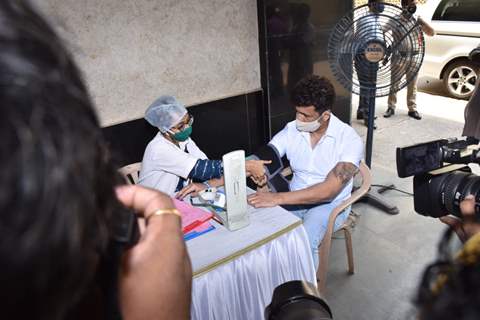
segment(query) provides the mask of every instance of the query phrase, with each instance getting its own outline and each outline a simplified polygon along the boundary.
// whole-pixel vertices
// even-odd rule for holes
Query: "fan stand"
[[[379,63],[386,65],[394,53],[398,54],[405,49],[401,43],[409,37],[407,54],[404,58],[417,74],[425,53],[424,39],[418,21],[410,20],[413,13],[411,9],[405,10],[389,3],[383,2],[379,5],[379,0],[368,0],[368,3],[353,10],[341,20],[337,24],[330,35],[328,50],[328,56],[332,71],[347,90],[360,94],[362,100],[362,107],[368,108],[366,151],[365,163],[371,168],[375,110],[375,98],[379,89],[379,96],[389,93],[385,84],[377,88],[377,73],[380,69],[384,78],[386,70],[392,72],[392,68],[385,69],[379,68]],[[365,201],[390,214],[399,214],[398,208],[387,201],[381,194],[394,186],[390,185],[376,189],[370,188],[369,192],[358,201]],[[357,70],[357,79],[354,79],[351,67],[351,61]],[[408,19],[401,21],[396,18],[403,15]],[[386,36],[385,25],[391,32]],[[358,79],[358,87],[354,81]],[[407,80],[405,84],[412,80]],[[415,34],[410,36],[416,30]]]
[[[392,184],[387,186],[376,189],[376,190],[371,187],[369,191],[363,197],[358,200],[358,202],[366,202],[379,209],[388,213],[388,214],[395,215],[399,213],[399,209],[395,206],[387,201],[387,199],[381,194],[384,192],[394,187],[394,185]],[[375,109],[375,89],[371,89],[368,100],[368,123],[366,145],[366,162],[367,166],[371,169],[372,150],[373,140],[374,125]]]

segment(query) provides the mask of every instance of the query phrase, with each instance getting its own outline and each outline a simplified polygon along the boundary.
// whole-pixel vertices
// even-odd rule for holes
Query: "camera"
[[[402,178],[413,176],[414,210],[420,214],[437,218],[450,214],[461,218],[460,203],[467,195],[471,194],[475,196],[476,202],[480,202],[480,177],[472,173],[471,169],[467,164],[480,162],[480,153],[477,146],[478,140],[471,138],[459,139],[454,138],[450,139],[442,139],[396,149],[396,163],[398,176]],[[480,207],[476,203],[475,208],[475,214],[480,214]]]
[[[323,297],[319,293],[314,285],[305,281],[294,280],[282,284],[275,288],[274,291],[271,303],[265,308],[265,320],[322,320],[333,319],[333,315],[329,306]]]

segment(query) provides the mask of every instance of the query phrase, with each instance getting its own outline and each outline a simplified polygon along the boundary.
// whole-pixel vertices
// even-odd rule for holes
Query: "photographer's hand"
[[[462,242],[466,242],[469,238],[476,234],[480,232],[480,223],[475,220],[475,199],[473,195],[469,195],[460,203],[460,207],[463,217],[463,221],[457,218],[452,216],[446,216],[439,218],[442,222],[450,226],[455,232],[459,238]]]
[[[147,320],[152,319],[190,319],[190,313],[192,271],[181,228],[181,219],[173,214],[166,214],[150,216],[154,212],[160,209],[168,209],[175,208],[171,198],[160,192],[138,186],[121,186],[116,189],[118,199],[126,206],[132,208],[139,214],[148,219],[147,226],[138,243],[124,254],[120,275],[119,294],[121,311],[124,319],[128,320],[135,319]]]

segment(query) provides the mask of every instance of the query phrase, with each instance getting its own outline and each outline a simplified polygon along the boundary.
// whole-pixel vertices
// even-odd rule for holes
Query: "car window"
[[[435,11],[433,16],[433,20],[450,21],[471,21],[480,22],[480,0],[442,0]]]

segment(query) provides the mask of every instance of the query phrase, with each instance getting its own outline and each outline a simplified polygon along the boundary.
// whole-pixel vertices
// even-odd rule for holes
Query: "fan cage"
[[[340,83],[348,90],[356,94],[379,97],[385,96],[402,89],[415,79],[422,64],[425,52],[425,43],[423,33],[415,18],[406,15],[401,8],[392,4],[385,3],[383,13],[372,13],[367,5],[360,6],[341,19],[334,28],[330,36],[328,47],[328,59],[333,73]],[[381,43],[386,57],[376,64],[367,60],[364,53],[370,43]]]

